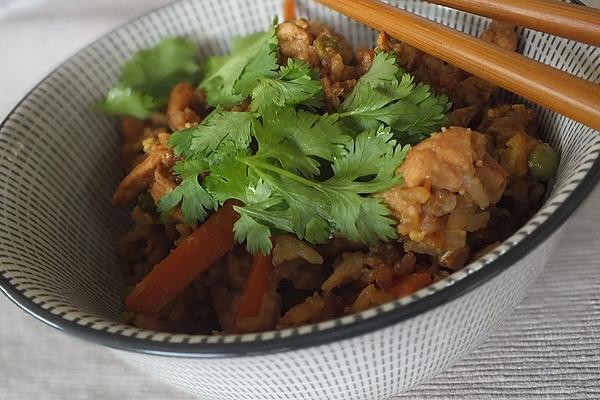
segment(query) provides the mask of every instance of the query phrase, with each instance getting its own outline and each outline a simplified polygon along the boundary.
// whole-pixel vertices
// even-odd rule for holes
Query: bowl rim
[[[600,180],[600,156],[598,156],[583,178],[572,182],[578,184],[547,218],[532,232],[515,244],[511,246],[502,254],[466,276],[426,296],[418,298],[407,304],[399,305],[392,310],[363,319],[357,313],[353,322],[336,326],[326,330],[316,330],[300,335],[276,338],[272,340],[244,342],[240,340],[227,343],[220,342],[186,343],[163,342],[121,335],[119,331],[113,332],[93,329],[64,318],[47,310],[20,291],[4,275],[0,273],[0,290],[17,306],[36,319],[58,330],[83,340],[103,345],[113,349],[150,355],[190,358],[216,358],[267,355],[319,346],[364,335],[396,324],[432,310],[455,300],[486,283],[509,268],[534,250],[561,227],[572,213],[579,207],[592,191]],[[91,42],[83,46],[59,64],[35,84],[6,115],[0,124],[0,131],[25,101],[51,76],[83,51],[118,30],[164,8],[170,7],[182,0],[175,0],[127,21],[110,30]],[[585,5],[577,0],[570,0],[574,3]]]

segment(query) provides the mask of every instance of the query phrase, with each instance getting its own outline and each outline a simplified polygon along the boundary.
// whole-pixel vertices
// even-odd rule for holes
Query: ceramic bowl
[[[182,35],[197,42],[200,58],[226,52],[230,38],[265,29],[274,16],[280,13],[281,0],[184,0],[150,13],[110,33],[73,56],[43,80],[17,106],[0,127],[0,288],[20,307],[38,319],[62,331],[113,349],[119,356],[157,376],[208,399],[384,399],[434,376],[458,360],[483,341],[517,304],[534,278],[540,273],[551,248],[557,247],[558,229],[600,179],[600,133],[536,105],[545,137],[561,154],[561,163],[544,206],[527,224],[488,255],[451,276],[408,297],[356,314],[314,325],[257,334],[214,336],[172,334],[139,329],[121,323],[123,281],[115,252],[117,241],[128,225],[127,212],[113,208],[110,198],[122,176],[119,166],[120,140],[113,121],[91,109],[117,79],[122,64],[137,50],[153,45],[165,36]],[[524,55],[600,83],[600,49],[520,28],[520,50]],[[377,33],[307,0],[300,0],[298,14],[326,22],[356,45],[373,45]],[[417,1],[393,1],[396,5],[476,36],[486,28],[486,19]],[[505,93],[512,101],[522,101]]]

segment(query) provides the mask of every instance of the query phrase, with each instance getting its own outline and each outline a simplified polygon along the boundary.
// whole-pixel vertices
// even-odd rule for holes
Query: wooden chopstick
[[[600,47],[600,10],[594,8],[552,0],[427,0],[429,2],[457,9],[536,30],[553,34]]]
[[[600,86],[584,80],[516,53],[511,52],[395,7],[373,0],[315,0],[322,4],[369,26],[377,30],[384,31],[393,37],[458,67],[472,74],[548,108],[600,131]]]

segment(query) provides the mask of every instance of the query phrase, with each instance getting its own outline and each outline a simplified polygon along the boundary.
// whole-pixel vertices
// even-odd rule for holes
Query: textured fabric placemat
[[[554,252],[549,263],[523,303],[493,336],[466,359],[431,381],[397,399],[600,399],[600,207],[600,186],[569,221],[563,233],[561,244]],[[25,314],[5,298],[0,296],[0,400],[82,400],[95,399],[122,400],[186,400],[192,398],[122,363],[104,348],[70,337],[41,324]],[[0,118],[4,117],[21,97],[55,65],[84,45],[114,27],[146,11],[169,2],[169,0],[106,0],[87,2],[72,0],[48,0],[31,7],[0,14]]]

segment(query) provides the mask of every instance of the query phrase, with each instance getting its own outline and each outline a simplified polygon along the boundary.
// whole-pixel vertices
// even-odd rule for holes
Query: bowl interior
[[[120,139],[112,120],[92,110],[93,106],[117,79],[121,66],[135,51],[153,45],[163,37],[177,35],[188,37],[199,45],[199,58],[227,52],[229,40],[233,37],[265,29],[274,16],[280,14],[280,1],[184,0],[140,18],[98,40],[65,62],[36,87],[15,109],[0,128],[0,283],[4,291],[30,312],[56,326],[73,327],[146,341],[166,343],[226,343],[230,341],[269,341],[284,336],[301,335],[354,323],[356,316],[343,317],[340,321],[274,333],[246,335],[242,338],[230,336],[173,335],[137,329],[118,322],[121,311],[123,282],[115,251],[118,239],[128,225],[127,212],[113,207],[110,202],[112,194],[122,176],[119,165]],[[529,104],[537,110],[546,139],[561,153],[561,164],[545,205],[527,225],[490,255],[443,281],[410,297],[362,313],[359,319],[367,319],[382,313],[394,312],[408,303],[418,301],[459,281],[501,255],[534,231],[573,195],[600,155],[600,135],[591,129],[548,110]],[[598,83],[600,79],[600,50],[591,46],[520,28],[520,53]],[[373,46],[377,32],[306,0],[299,0],[299,15],[326,22],[343,35],[355,46]],[[486,19],[418,1],[406,0],[392,3],[473,35],[479,34],[488,25]],[[503,94],[510,101],[523,101],[510,94]]]

